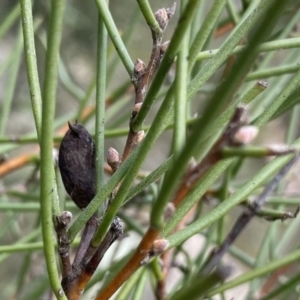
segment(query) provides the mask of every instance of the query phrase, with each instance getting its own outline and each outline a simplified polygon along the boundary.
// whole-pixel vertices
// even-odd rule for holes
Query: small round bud
[[[138,74],[139,74],[145,70],[146,69],[146,65],[145,64],[142,60],[138,58],[134,65],[134,72]]]
[[[164,30],[166,27],[168,23],[169,19],[167,12],[165,8],[161,8],[163,9],[159,9],[154,15],[161,29]]]
[[[73,217],[71,212],[67,211],[63,211],[57,218],[57,219],[59,223],[64,225],[66,226],[71,223],[72,217]]]
[[[163,56],[167,50],[170,43],[170,41],[168,41],[164,42],[162,45],[161,43],[160,50],[160,55]]]
[[[159,255],[165,251],[169,245],[169,244],[168,240],[164,239],[158,239],[153,242],[153,248],[152,248],[154,256],[155,255]]]
[[[167,221],[171,218],[174,213],[176,208],[175,207],[173,203],[171,202],[169,202],[165,208],[164,214],[164,218],[166,222]]]
[[[238,129],[233,136],[233,138],[232,139],[235,144],[244,145],[250,144],[256,137],[258,133],[258,128],[254,126],[248,125],[250,126],[244,126]]]
[[[120,158],[119,154],[117,150],[111,147],[108,149],[107,158],[107,162],[108,164],[112,169],[115,172],[119,166],[120,162]]]
[[[174,3],[171,8],[166,8],[168,9],[163,8],[159,9],[154,15],[159,25],[162,30],[165,30],[166,27],[170,18],[174,15],[176,7],[176,3]]]

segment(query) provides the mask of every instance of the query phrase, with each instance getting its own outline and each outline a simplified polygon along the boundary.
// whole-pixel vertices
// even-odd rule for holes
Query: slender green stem
[[[0,202],[0,211],[6,211],[25,212],[29,212],[40,211],[41,207],[40,207],[39,203],[35,202],[15,203],[5,202]],[[72,209],[72,210],[76,209],[76,207],[73,203],[69,202],[68,202],[66,206],[66,207],[68,210]]]
[[[262,1],[252,12],[243,22],[238,25],[229,37],[223,44],[221,48],[214,55],[213,59],[209,60],[191,82],[188,87],[188,99],[191,99],[197,92],[203,84],[205,82],[209,79],[226,59],[232,55],[235,48],[242,38],[244,38],[251,29],[253,28],[266,12],[270,10],[270,6],[274,1]],[[211,50],[207,51],[204,51],[211,55]],[[252,44],[251,47],[245,49],[253,49]],[[251,50],[253,56],[254,55],[253,50]]]
[[[7,232],[12,228],[12,224],[14,223],[16,218],[16,214],[14,213],[13,213],[6,214],[6,217],[4,219],[2,227],[1,225],[0,234],[0,238],[2,238],[6,232]]]
[[[5,137],[1,138],[0,136],[0,144],[12,144],[16,145],[31,144],[38,143],[38,139],[32,135],[31,135],[27,137],[8,138]],[[125,136],[128,134],[128,127],[123,127],[125,128],[107,129],[106,128],[104,135],[106,139]],[[196,122],[197,118],[193,118],[186,120],[185,126],[186,124],[186,126],[194,124]],[[54,136],[53,138],[53,142],[57,143],[61,142],[63,136]],[[165,129],[173,129],[174,127],[174,123],[169,123],[171,124],[167,125]],[[150,129],[150,125],[146,125],[141,128],[146,132]],[[76,117],[74,116],[75,115],[67,117],[72,119]],[[65,123],[65,121],[62,122]],[[34,154],[33,157],[35,157]],[[219,121],[218,124],[220,123]]]
[[[14,23],[17,19],[20,14],[20,11],[19,6],[17,3],[14,7],[6,17],[3,21],[0,27],[0,40],[2,37],[9,29]]]
[[[232,21],[235,25],[238,24],[239,20],[239,17],[235,9],[235,5],[232,2],[232,0],[227,0],[226,7],[228,13]]]
[[[245,80],[245,81],[249,81],[254,80],[263,79],[271,77],[279,76],[281,75],[294,73],[300,69],[300,64],[297,63],[297,64],[288,65],[261,70],[255,71],[248,74]]]
[[[96,93],[96,119],[95,130],[96,152],[96,188],[97,194],[100,190],[104,183],[104,142],[105,120],[106,80],[106,69],[107,41],[107,32],[104,24],[99,14],[98,19],[98,47],[97,60]],[[103,205],[100,210],[103,215],[106,206]]]
[[[284,220],[286,217],[287,212],[282,210],[266,208],[261,208],[259,212],[258,211],[257,216],[265,218],[268,220]],[[269,248],[270,243],[269,239],[271,239],[271,231],[268,237],[268,234],[265,240],[264,238],[264,242],[265,246],[261,248],[263,257],[258,257],[257,255],[257,262],[255,266],[261,265],[265,263],[267,254],[268,254],[269,250],[268,248]]]
[[[118,215],[124,222],[126,224],[128,232],[130,230],[131,230],[135,231],[138,235],[143,236],[145,232],[145,231],[142,226],[139,225],[137,221],[132,218],[121,212],[119,212]]]
[[[11,64],[11,62],[14,58],[14,53],[12,50],[9,55],[0,65],[0,75],[1,77]]]
[[[153,13],[148,1],[146,0],[137,0],[140,10],[142,13],[147,23],[151,29],[151,30],[155,31],[158,35],[162,35],[163,34],[162,30],[159,25]]]
[[[212,167],[199,183],[195,189],[190,192],[172,216],[172,217],[166,225],[163,231],[162,236],[166,237],[171,234],[174,229],[184,217],[199,200],[212,185],[219,177],[230,165],[235,159],[227,159],[218,163]],[[227,203],[227,199],[226,201],[223,203]]]
[[[189,53],[189,71],[193,67],[197,59],[198,54],[202,49],[205,43],[212,32],[216,25],[220,15],[226,3],[226,0],[215,0],[213,6],[209,12],[206,16],[206,17],[197,34],[191,46]]]
[[[275,148],[273,152],[272,150],[266,147],[252,146],[248,146],[244,147],[225,147],[221,149],[221,153],[224,158],[236,156],[241,157],[261,157],[279,155],[289,154],[293,152],[297,151],[297,149],[288,149],[287,148],[285,152],[279,150],[277,154]]]
[[[291,112],[291,115],[289,123],[288,131],[287,131],[285,139],[287,144],[291,144],[297,137],[298,133],[297,128],[299,128],[300,122],[299,118],[300,112],[300,106],[298,105],[294,107]]]
[[[27,235],[23,237],[16,242],[12,245],[2,246],[4,247],[3,249],[1,245],[0,248],[0,262],[2,262],[7,258],[13,253],[16,251],[13,249],[19,249],[17,248],[21,245],[25,245],[23,244],[28,243],[36,239],[40,234],[40,228],[36,228],[38,229],[34,230]],[[42,250],[42,247],[41,248]]]
[[[300,278],[300,274],[297,274],[297,275],[291,278],[282,284],[281,284],[273,290],[268,294],[267,295],[262,297],[261,300],[270,300],[275,299],[282,293],[293,288],[297,285],[298,285]]]
[[[6,91],[5,97],[3,101],[1,112],[0,123],[0,136],[4,135],[11,108],[11,106],[15,90],[16,90],[16,84],[20,66],[22,50],[23,50],[21,29],[20,31],[19,31],[18,38],[17,38],[15,47],[13,51],[13,58],[11,61],[10,75],[8,79],[8,83]]]
[[[130,278],[122,287],[118,293],[115,299],[117,300],[121,300],[128,299],[129,296],[134,288],[136,284],[143,272],[143,268],[141,268],[130,277]]]
[[[130,42],[133,36],[135,36],[136,32],[137,31],[139,27],[138,22],[141,16],[141,14],[139,8],[140,7],[136,7],[132,13],[133,14],[129,16],[130,22],[123,33],[122,38],[123,41],[126,46],[129,45]],[[113,56],[108,65],[109,66],[107,72],[107,85],[109,85],[111,81],[112,78],[114,77],[115,71],[119,61],[118,56],[116,52],[114,52],[112,56]],[[110,51],[108,51],[108,54],[110,54]],[[110,58],[110,55],[107,57]]]
[[[0,253],[10,253],[26,251],[38,250],[38,249],[42,250],[43,248],[43,242],[35,242],[31,243],[26,243],[3,246],[0,246]]]
[[[4,260],[2,255],[10,254],[11,253],[27,251],[38,250],[43,250],[44,246],[44,244],[41,240],[41,242],[37,242],[27,243],[25,241],[23,242],[16,243],[13,245],[0,246],[0,254],[1,252],[0,261]],[[74,241],[74,245],[78,245],[79,244],[79,240]],[[54,245],[57,247],[57,244]]]
[[[231,177],[232,166],[225,170],[224,178],[223,179],[223,183],[220,189],[220,201],[223,202],[228,198],[230,185]],[[225,235],[225,215],[218,220],[217,227],[217,245],[221,245]]]
[[[298,197],[287,197],[281,196],[283,197],[278,196],[274,196],[269,198],[267,204],[271,205],[275,205],[284,204],[286,206],[296,206],[300,204],[299,202],[300,202]],[[278,245],[280,244],[279,242]]]
[[[93,78],[88,87],[86,92],[84,96],[80,101],[79,106],[76,117],[77,121],[78,119],[80,123],[81,122],[83,121],[81,120],[83,112],[92,96],[94,92],[96,85],[96,80],[97,79]]]
[[[264,91],[265,91],[267,87],[267,83],[263,82],[257,82],[247,91],[241,96],[241,103],[246,104],[248,104],[253,100],[260,94]]]
[[[192,300],[203,299],[209,289],[223,281],[225,279],[222,275],[221,271],[216,270],[212,272],[212,273],[205,277],[201,276],[198,276],[188,287],[184,286],[175,293],[170,299],[171,300],[177,300],[188,299]]]
[[[296,24],[299,22],[300,14],[300,13],[299,9],[298,9],[288,23],[286,23],[282,30],[282,31],[277,38],[278,38],[278,40],[288,37]],[[259,67],[258,69],[262,70],[267,66],[269,65],[272,59],[274,59],[274,52],[272,52],[266,54],[263,60],[259,65]]]
[[[147,279],[148,273],[146,268],[142,268],[143,271],[142,272],[139,277],[139,279],[136,285],[132,298],[132,300],[138,300],[143,299],[143,297],[145,286],[147,282]]]
[[[134,76],[133,75],[133,71],[134,65],[121,38],[118,30],[114,22],[110,12],[107,5],[106,0],[95,0],[96,3],[103,22],[105,25],[111,39],[130,77]]]
[[[44,250],[49,278],[53,290],[57,298],[67,300],[61,287],[56,261],[56,257],[54,245],[53,234],[52,210],[55,205],[59,210],[58,199],[53,199],[53,190],[56,190],[54,178],[54,173],[52,153],[52,143],[56,96],[59,51],[62,32],[62,24],[65,4],[65,0],[52,0],[51,14],[50,19],[48,35],[48,47],[46,57],[46,70],[43,94],[42,117],[41,157],[41,213]]]
[[[84,97],[85,94],[83,90],[77,85],[69,74],[67,69],[61,57],[59,59],[59,67],[58,71],[59,73],[59,77],[63,86],[64,88],[65,86],[66,91],[72,95],[73,98],[74,96],[76,100],[79,100]]]
[[[23,32],[24,44],[26,64],[27,68],[27,73],[31,99],[32,108],[38,137],[40,140],[41,136],[42,108],[42,103],[38,72],[35,48],[34,32],[33,25],[32,9],[31,0],[20,0],[22,20]]]
[[[280,258],[267,264],[243,274],[235,279],[224,284],[216,288],[215,288],[208,293],[207,296],[210,297],[219,293],[227,290],[236,286],[240,285],[253,279],[256,278],[263,276],[284,266],[290,264],[299,260],[300,258],[300,250],[296,250],[282,258]]]
[[[300,79],[300,70],[298,70],[285,87],[277,97],[267,108],[258,118],[254,123],[254,125],[261,127],[263,125],[271,118],[280,107],[287,98],[290,95],[294,92],[299,85]]]
[[[171,165],[173,161],[173,156],[171,156],[162,164],[156,169],[152,172],[146,177],[138,184],[131,189],[128,194],[126,198],[126,201],[128,201],[132,198],[137,194],[142,191],[148,186],[159,178],[168,170]]]
[[[189,39],[189,34],[185,34],[183,38],[182,44],[178,54],[178,57],[176,67],[175,90],[174,120],[173,148],[173,152],[176,156],[185,144],[186,134],[186,107],[187,103],[186,94],[188,78],[188,63],[187,59],[188,55]]]
[[[59,57],[59,61],[58,70],[59,78],[62,84],[62,85],[65,89],[71,96],[77,100],[81,100],[81,98],[83,98],[85,94],[83,90],[76,84],[69,74],[67,69],[61,57]],[[43,31],[42,31],[38,36],[46,51],[47,49],[47,38],[46,33],[47,32]]]
[[[257,53],[275,51],[286,49],[296,48],[300,47],[300,38],[288,38],[290,39],[285,39],[262,43],[256,50]],[[199,53],[197,59],[199,61],[212,58],[213,57],[222,49],[212,49],[214,50],[210,50],[204,51]],[[231,55],[237,54],[242,52],[246,49],[247,45],[245,46],[237,46],[231,53]]]

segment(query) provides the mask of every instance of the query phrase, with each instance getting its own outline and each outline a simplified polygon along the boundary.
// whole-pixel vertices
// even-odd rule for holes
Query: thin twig
[[[83,231],[81,240],[74,259],[73,265],[77,266],[78,265],[80,264],[84,257],[86,253],[94,234],[99,225],[99,221],[96,217],[96,215],[93,215],[86,224],[85,227],[84,231]]]
[[[103,257],[111,245],[123,234],[123,230],[124,224],[119,218],[115,218],[114,222],[112,224],[110,229],[107,233],[103,241],[99,247],[95,247],[90,243],[88,248],[80,262],[72,265],[72,270],[67,277],[66,275],[62,280],[62,285],[67,296],[69,300],[78,300],[87,284],[97,268]]]
[[[72,272],[71,263],[70,264],[69,248],[70,246],[68,237],[67,232],[67,227],[70,222],[72,218],[72,214],[70,212],[66,211],[61,214],[61,215],[56,217],[56,224],[55,228],[57,235],[58,247],[58,251],[61,259],[62,265],[62,275],[63,277],[70,276]]]
[[[278,173],[265,188],[261,195],[253,202],[250,208],[243,212],[235,223],[233,227],[223,242],[218,248],[214,249],[209,258],[207,262],[204,266],[201,272],[208,273],[216,266],[232,244],[249,222],[258,212],[267,199],[290,169],[295,162],[299,157],[299,155],[297,155],[288,162]]]
[[[122,236],[123,232],[124,223],[117,217],[116,217],[110,229],[107,233],[102,243],[96,250],[93,256],[89,260],[87,255],[82,262],[81,267],[83,270],[81,274],[78,279],[77,286],[78,291],[82,292],[93,275],[105,254],[109,248],[118,238]]]
[[[175,4],[170,8],[163,8],[158,10],[154,15],[162,31],[158,31],[150,27],[152,34],[153,45],[151,54],[149,62],[147,66],[145,64],[142,60],[138,59],[135,64],[134,69],[134,75],[132,81],[134,82],[135,90],[135,105],[133,109],[131,118],[130,123],[135,117],[139,110],[139,109],[145,98],[150,84],[162,58],[162,51],[166,48],[162,45],[162,41],[163,33],[167,26],[169,19],[174,15],[176,6]],[[130,128],[125,146],[122,157],[123,162],[130,154],[136,145],[137,143],[137,136],[139,132],[134,132],[130,125]]]

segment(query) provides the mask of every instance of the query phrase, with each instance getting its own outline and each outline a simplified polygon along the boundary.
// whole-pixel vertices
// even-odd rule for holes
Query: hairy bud
[[[107,157],[107,161],[108,165],[112,168],[113,172],[115,172],[119,166],[120,162],[120,158],[119,154],[117,150],[111,147],[108,150]]]

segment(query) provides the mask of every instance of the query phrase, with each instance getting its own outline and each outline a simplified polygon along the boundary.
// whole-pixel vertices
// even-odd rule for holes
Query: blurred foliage
[[[237,64],[230,62],[232,50],[222,48],[243,22],[248,10],[258,5],[260,1],[230,1],[224,1],[222,11],[209,31],[204,43],[199,51],[205,56],[211,50],[222,49],[209,59],[195,61],[191,73],[186,70],[183,76],[187,83],[184,92],[190,99],[183,99],[186,111],[184,123],[184,141],[176,151],[175,140],[178,133],[174,127],[173,109],[163,121],[170,126],[159,135],[158,142],[154,143],[134,181],[134,186],[142,182],[141,188],[134,195],[118,212],[125,224],[127,237],[117,242],[109,251],[88,286],[82,299],[92,299],[99,288],[105,285],[120,270],[149,226],[151,212],[158,199],[164,199],[164,174],[169,167],[174,171],[174,178],[181,179],[187,165],[177,169],[181,149],[188,151],[187,144],[196,145],[198,140],[190,141],[200,130],[199,140],[204,141],[187,159],[194,157],[204,160],[220,130],[225,128],[229,121],[222,114],[232,103],[247,102],[248,124],[257,124],[280,97],[284,100],[262,123],[255,144],[262,147],[276,143],[291,145],[299,137],[299,84],[287,89],[299,72],[299,38],[300,6],[298,1],[288,1],[280,15],[271,33],[264,36],[261,42],[296,40],[294,46],[276,46],[268,52],[261,52],[256,58],[251,46],[246,49],[253,58],[250,62],[239,60],[243,53],[237,55]],[[201,195],[191,216],[184,225],[186,231],[174,233],[168,226],[169,233],[166,237],[174,248],[167,299],[192,296],[199,281],[208,290],[202,289],[210,297],[218,293],[222,299],[253,299],[257,296],[261,299],[295,299],[299,296],[298,279],[300,270],[297,262],[299,247],[297,236],[299,220],[270,223],[256,218],[240,237],[236,244],[231,246],[225,263],[239,266],[235,275],[245,273],[245,278],[238,282],[230,279],[228,286],[220,284],[220,278],[214,272],[204,279],[198,276],[211,247],[218,245],[224,240],[236,217],[245,207],[239,204],[246,200],[251,200],[260,194],[266,178],[259,175],[266,169],[273,177],[285,161],[281,160],[275,168],[267,157],[254,158],[236,158],[230,167],[219,166],[220,174],[214,175],[219,165],[212,166],[213,171],[196,183],[194,189],[204,186],[203,181],[216,177]],[[0,222],[0,286],[2,299],[51,299],[42,242],[40,206],[40,168],[41,164],[36,130],[30,98],[22,36],[19,2],[3,0],[1,4],[0,15]],[[65,132],[67,121],[78,119],[91,133],[95,134],[95,109],[97,62],[98,20],[98,8],[95,2],[76,1],[66,1],[60,54],[56,108],[54,123],[54,150],[58,149],[60,140]],[[135,94],[130,77],[109,37],[107,56],[107,88],[106,92],[105,149],[112,146],[121,153],[125,143]],[[139,58],[147,63],[152,49],[151,32],[135,0],[114,0],[109,3],[110,12],[132,60]],[[157,271],[158,261],[154,258],[151,263],[137,271],[123,286],[117,299],[154,299],[159,275]],[[50,1],[33,1],[33,18],[35,29],[35,42],[39,81],[43,88],[46,66],[47,31],[49,26],[51,8]],[[293,211],[299,203],[299,177],[296,170],[298,164],[282,183],[267,203],[267,207],[280,212]],[[168,97],[168,92],[178,76],[176,61],[165,76],[156,101],[148,114],[143,128],[147,131]],[[194,15],[187,40],[188,51],[198,31],[204,23],[211,9],[221,1],[202,1]],[[229,99],[219,110],[212,108],[207,117],[212,125],[208,128],[197,127],[207,116],[203,114],[222,89],[229,94],[224,83],[230,85],[233,81],[239,83]],[[56,167],[58,193],[62,207],[66,198],[66,209],[72,212],[75,218],[81,214],[66,194]],[[183,10],[177,2],[177,10],[165,31],[163,40],[176,39],[173,34]],[[173,1],[150,0],[153,13],[162,7],[172,7]],[[152,170],[166,166],[157,179],[145,183]],[[255,93],[247,93],[257,88],[257,80],[268,80],[268,88]],[[248,197],[237,199],[251,182],[258,184]],[[238,41],[242,45],[255,40],[254,30]],[[248,68],[237,80],[230,71],[242,68],[248,63]],[[217,204],[228,201],[222,216]],[[241,290],[232,288],[246,282],[248,286]],[[222,53],[226,53],[225,63],[217,61]],[[177,160],[169,164],[166,159],[173,154]],[[237,200],[233,208],[229,205],[236,194]],[[178,180],[170,193],[173,195],[179,185]],[[267,269],[269,264],[278,262],[278,266]],[[203,84],[199,83],[202,75],[207,77]],[[183,207],[179,207],[178,214],[185,212]],[[261,270],[262,274],[253,274],[256,269]],[[217,214],[217,221],[208,218]],[[171,180],[173,176],[167,173],[166,178]],[[229,73],[224,72],[225,66],[229,67]],[[72,256],[77,247],[72,245]],[[192,93],[192,87],[196,87],[197,93]],[[111,176],[107,172],[105,182]],[[212,122],[220,120],[219,126]],[[57,160],[57,151],[53,155]]]

